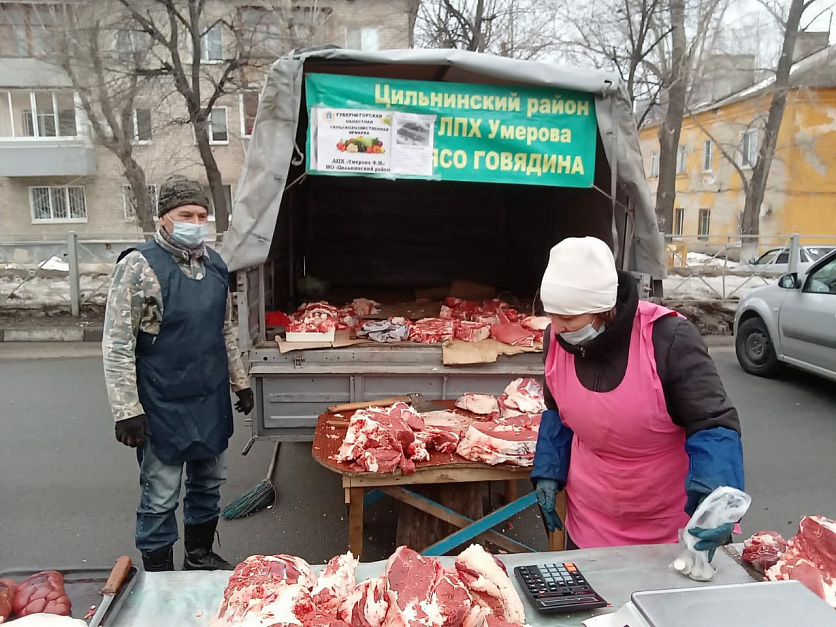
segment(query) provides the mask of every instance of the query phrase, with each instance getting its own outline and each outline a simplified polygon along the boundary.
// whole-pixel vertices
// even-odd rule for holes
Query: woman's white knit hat
[[[540,296],[546,313],[570,316],[591,313],[607,312],[615,306],[618,286],[618,277],[613,254],[605,242],[593,237],[566,238],[551,249],[549,261],[541,282]]]

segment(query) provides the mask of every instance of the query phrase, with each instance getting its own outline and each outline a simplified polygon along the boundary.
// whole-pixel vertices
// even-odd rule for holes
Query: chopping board
[[[537,344],[533,347],[514,346],[503,343],[491,338],[477,342],[467,342],[456,340],[444,343],[442,348],[443,360],[443,365],[463,365],[492,363],[496,361],[501,354],[511,356],[524,353],[543,352],[543,343]]]

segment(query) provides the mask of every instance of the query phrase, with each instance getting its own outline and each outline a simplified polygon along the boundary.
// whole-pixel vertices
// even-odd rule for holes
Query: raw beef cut
[[[440,318],[447,319],[452,319],[470,321],[482,313],[482,309],[479,304],[473,301],[464,300],[452,297],[448,297],[443,305],[441,309]]]
[[[534,339],[536,344],[539,344],[543,342],[545,331],[551,323],[549,316],[522,316],[519,321],[522,327],[534,333]]]
[[[529,347],[533,347],[535,343],[535,332],[525,328],[518,322],[512,321],[508,315],[508,311],[499,310],[497,314],[499,318],[500,322],[491,327],[491,336],[498,341],[514,346]]]
[[[353,593],[355,585],[355,570],[358,561],[350,551],[346,554],[336,556],[330,560],[321,574],[311,592],[314,604],[320,614],[336,617],[343,601]]]
[[[773,566],[766,571],[766,577],[771,580],[798,580],[836,609],[836,522],[821,516],[802,517],[798,533],[789,541],[787,549]]]
[[[32,575],[23,581],[19,586],[12,601],[12,612],[19,617],[41,613],[69,616],[71,611],[71,602],[64,589],[64,580],[62,574],[57,571],[43,571]]]
[[[448,570],[443,573],[435,589],[435,598],[440,608],[443,620],[442,625],[446,627],[460,627],[471,614],[473,601],[467,589],[462,582],[457,572]]]
[[[295,616],[312,616],[317,613],[309,590],[316,582],[316,577],[307,562],[300,558],[288,555],[278,555],[272,556],[254,555],[237,565],[229,579],[217,617],[211,624],[215,627],[230,625],[273,625],[268,622],[257,622],[272,616],[285,615],[289,612]],[[243,623],[244,618],[252,622]]]
[[[491,614],[498,619],[512,623],[525,624],[524,606],[511,581],[503,564],[479,545],[473,544],[456,558],[455,566],[462,582],[468,590],[475,603],[490,610]]]
[[[457,448],[457,453],[468,460],[493,465],[504,463],[520,466],[529,466],[533,465],[540,419],[540,415],[519,415],[491,421],[477,421],[471,424]]]
[[[0,623],[2,623],[8,619],[12,613],[12,604],[17,588],[17,583],[10,579],[0,579]]]
[[[424,429],[423,418],[405,403],[397,403],[387,408],[372,407],[366,410],[359,410],[351,417],[345,438],[338,452],[333,458],[336,462],[352,462],[351,468],[357,471],[380,472],[384,473],[392,472],[399,467],[404,474],[411,474],[415,469],[412,457],[421,447],[415,445],[415,432]]]
[[[545,411],[544,391],[540,383],[533,378],[520,378],[511,382],[505,389],[498,402],[503,417],[507,417],[522,414],[539,414]]]
[[[761,572],[764,572],[776,564],[781,554],[786,551],[788,544],[778,532],[770,531],[760,531],[744,541],[744,549],[742,555],[742,560],[752,563],[755,568]]]
[[[466,342],[477,342],[485,340],[490,337],[491,329],[491,325],[483,322],[461,321],[456,321],[454,328],[454,338]]]
[[[353,593],[345,599],[340,608],[339,617],[352,627],[383,627],[389,607],[386,591],[386,580],[381,577],[373,579],[368,579],[356,586]]]
[[[466,411],[483,416],[499,417],[499,406],[496,397],[487,394],[467,393],[457,399],[455,406]]]
[[[455,453],[457,446],[467,429],[473,422],[473,418],[449,411],[433,411],[420,414],[426,423],[423,431],[416,433],[416,439],[421,440],[428,450],[434,450],[444,453]]]
[[[519,623],[506,621],[498,618],[493,615],[488,615],[483,623],[483,627],[525,627]]]
[[[454,322],[451,318],[446,320],[439,318],[424,318],[411,323],[409,331],[409,340],[416,343],[434,344],[452,340],[454,336],[455,326]]]
[[[272,586],[261,585],[250,586],[247,597],[226,603],[227,596],[225,592],[225,603],[219,615],[210,625],[216,627],[236,626],[241,627],[283,627],[311,625],[317,616],[316,609],[308,588],[300,584],[279,583]]]
[[[384,627],[461,627],[469,613],[473,602],[469,593],[457,573],[445,571],[437,559],[422,556],[411,549],[401,545],[388,560],[385,569],[384,576],[389,606]]]

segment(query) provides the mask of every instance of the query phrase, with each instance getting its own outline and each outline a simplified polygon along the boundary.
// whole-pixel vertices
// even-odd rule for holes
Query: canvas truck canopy
[[[375,98],[373,107],[409,116],[410,108],[399,107],[399,98],[390,97],[389,88],[404,81],[426,81],[472,87],[485,86],[483,90],[519,87],[509,92],[522,101],[520,115],[527,116],[525,90],[535,94],[547,89],[576,92],[594,104],[594,126],[585,141],[598,161],[585,178],[547,180],[538,170],[537,176],[520,182],[541,185],[579,187],[570,203],[580,220],[567,233],[586,234],[583,215],[596,213],[597,230],[611,245],[621,268],[659,278],[664,275],[663,246],[656,224],[652,201],[645,179],[635,121],[627,94],[616,74],[590,69],[572,68],[546,63],[517,60],[458,50],[394,50],[370,52],[336,49],[322,49],[288,54],[274,63],[267,75],[234,204],[233,218],[220,250],[231,271],[262,265],[270,256],[284,193],[310,172],[328,174],[311,158],[318,148],[305,127],[309,122],[305,96],[316,92],[319,103],[330,97],[329,107],[337,107],[340,92],[347,101],[355,97],[349,87],[364,80]],[[487,176],[484,164],[480,175],[463,166],[458,173],[450,170],[451,179],[490,186],[519,167],[498,167],[498,151],[493,162],[494,177]],[[340,151],[385,153],[387,147],[376,138],[349,138],[335,142]],[[420,116],[413,121],[401,121],[397,131],[405,143],[421,146],[427,135]],[[433,118],[438,134],[438,123],[447,124],[447,135],[453,135],[453,119],[456,123],[456,135],[466,135],[466,118]],[[480,111],[485,132],[489,131],[490,112]],[[369,102],[345,102],[347,109],[364,108]],[[452,165],[454,150],[444,156]],[[537,108],[536,97],[527,100]],[[428,179],[441,180],[444,176],[432,176]],[[523,137],[522,146],[532,144]],[[347,77],[340,86],[339,75]]]

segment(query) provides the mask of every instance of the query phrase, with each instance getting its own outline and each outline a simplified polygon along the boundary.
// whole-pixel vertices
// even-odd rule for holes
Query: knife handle
[[[371,406],[375,406],[379,407],[391,405],[397,402],[403,402],[409,404],[412,402],[412,398],[408,396],[395,396],[387,398],[369,401],[364,401],[335,405],[328,407],[328,413],[338,413],[344,411],[348,411],[360,409],[364,409]]]
[[[122,555],[116,562],[108,577],[104,586],[101,590],[102,595],[111,595],[115,596],[119,591],[130,573],[132,566],[131,558],[126,555]]]

